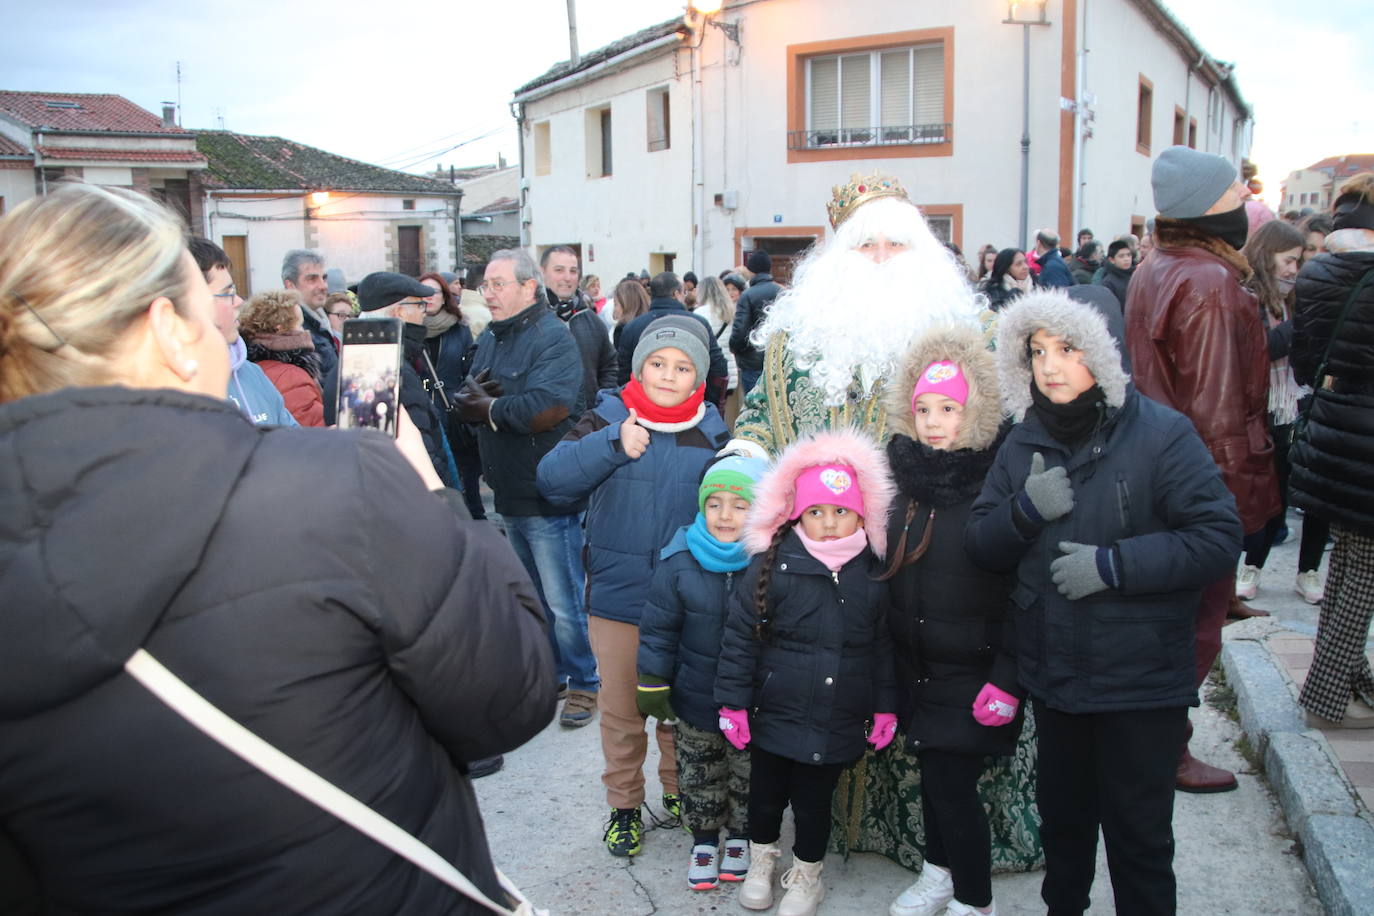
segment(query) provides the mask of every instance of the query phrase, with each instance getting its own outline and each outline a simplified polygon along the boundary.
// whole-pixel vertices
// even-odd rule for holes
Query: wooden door
[[[398,272],[413,277],[418,277],[423,271],[421,252],[421,227],[415,226],[398,227]]]
[[[249,279],[250,275],[248,259],[247,239],[246,235],[226,235],[222,237],[221,245],[229,259],[230,265],[229,270],[238,294],[245,299],[252,295]]]

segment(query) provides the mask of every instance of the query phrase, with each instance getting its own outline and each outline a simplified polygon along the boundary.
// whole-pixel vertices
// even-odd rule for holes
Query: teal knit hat
[[[704,511],[704,505],[709,496],[715,493],[723,492],[735,495],[749,502],[753,502],[753,486],[761,478],[767,467],[766,463],[760,459],[738,455],[730,455],[715,462],[706,469],[699,488],[699,510]]]

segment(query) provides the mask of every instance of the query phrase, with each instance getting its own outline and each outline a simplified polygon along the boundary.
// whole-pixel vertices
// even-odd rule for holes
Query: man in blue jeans
[[[539,495],[535,480],[538,462],[574,424],[582,412],[583,363],[572,334],[547,306],[540,271],[531,256],[521,248],[493,252],[480,289],[493,319],[478,340],[471,371],[454,401],[460,419],[476,425],[484,475],[494,493],[496,511],[502,516],[510,543],[530,574],[549,613],[560,688],[567,694],[559,722],[566,727],[582,727],[591,721],[600,684],[589,640],[583,590],[581,516],[586,504],[554,507]]]

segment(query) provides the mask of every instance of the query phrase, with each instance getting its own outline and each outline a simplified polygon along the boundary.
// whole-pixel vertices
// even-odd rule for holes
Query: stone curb
[[[1317,893],[1328,913],[1337,916],[1374,913],[1374,887],[1368,878],[1374,859],[1374,827],[1359,814],[1360,808],[1322,733],[1306,729],[1301,709],[1293,699],[1285,677],[1262,642],[1240,638],[1223,645],[1222,662],[1229,682],[1236,694],[1242,729],[1261,755],[1266,774],[1277,795],[1287,821],[1302,843],[1304,860]]]

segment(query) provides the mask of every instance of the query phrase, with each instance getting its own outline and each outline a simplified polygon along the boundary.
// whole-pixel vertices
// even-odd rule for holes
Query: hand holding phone
[[[344,322],[342,351],[338,376],[340,389],[336,392],[338,425],[339,429],[374,428],[396,438],[399,432],[399,414],[404,413],[400,400],[401,366],[401,320],[388,318],[384,319],[351,319]]]

